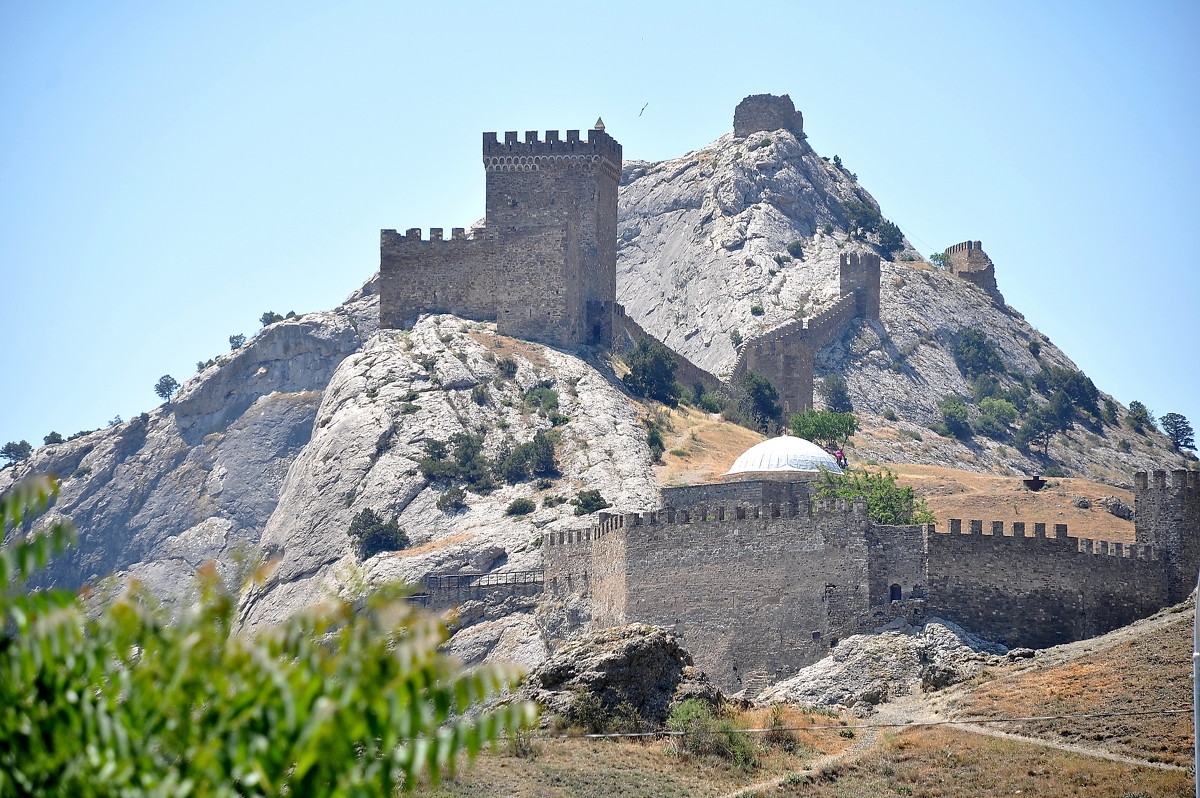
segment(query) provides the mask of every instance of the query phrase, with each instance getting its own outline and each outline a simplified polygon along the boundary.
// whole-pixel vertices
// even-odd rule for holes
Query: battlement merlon
[[[566,130],[566,140],[560,138],[558,130],[547,130],[543,141],[539,139],[537,131],[525,131],[525,141],[519,141],[517,131],[506,131],[503,142],[499,141],[496,132],[483,132],[483,157],[486,166],[489,158],[529,156],[565,156],[596,155],[608,161],[619,170],[623,162],[623,146],[603,130],[592,129],[586,132],[586,139],[580,139],[580,130]]]
[[[977,251],[982,252],[982,246],[980,241],[967,241],[955,245],[946,249],[945,254],[949,255],[962,252]]]
[[[429,228],[429,239],[422,239],[422,228],[409,228],[402,234],[394,229],[381,229],[381,247],[392,247],[419,244],[464,242],[479,241],[493,237],[485,226],[471,228],[469,232],[465,228],[457,227],[451,229],[451,237],[446,240],[443,228]]]
[[[1181,469],[1170,472],[1170,481],[1168,487],[1168,473],[1164,470],[1154,470],[1151,483],[1151,475],[1143,471],[1134,473],[1134,494],[1147,492],[1152,489],[1160,492],[1169,491],[1177,491],[1200,492],[1200,472],[1189,470]]]

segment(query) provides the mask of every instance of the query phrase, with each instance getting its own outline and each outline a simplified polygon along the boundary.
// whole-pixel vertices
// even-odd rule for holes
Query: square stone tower
[[[506,132],[501,142],[495,132],[483,133],[483,160],[486,176],[486,223],[469,236],[461,229],[454,229],[450,242],[442,239],[442,229],[431,229],[429,242],[422,240],[419,228],[400,236],[394,229],[381,231],[381,328],[405,327],[422,312],[447,312],[470,318],[496,321],[499,332],[571,349],[587,344],[611,345],[615,288],[617,193],[622,164],[622,146],[606,133],[601,119],[583,140],[577,130],[567,130],[565,139],[552,129],[541,140],[537,131],[526,131],[521,142],[516,131]]]

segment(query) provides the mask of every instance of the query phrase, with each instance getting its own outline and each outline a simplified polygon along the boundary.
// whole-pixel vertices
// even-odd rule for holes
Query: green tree
[[[752,371],[746,371],[739,381],[740,386],[745,390],[747,406],[745,411],[754,418],[759,429],[766,430],[773,424],[777,423],[782,413],[782,409],[778,403],[779,395],[774,385],[765,377]]]
[[[892,222],[885,219],[880,222],[878,230],[880,246],[889,257],[896,252],[902,249],[904,245],[904,237],[899,227]]]
[[[18,442],[9,442],[0,448],[0,456],[9,461],[9,464],[26,460],[31,456],[32,450],[31,444],[28,441],[22,440]]]
[[[797,240],[789,243],[786,247],[788,254],[794,258],[799,259],[803,259],[803,245],[801,241]]]
[[[536,504],[531,500],[527,498],[516,498],[506,508],[506,514],[512,516],[517,516],[529,514],[536,510]]]
[[[231,350],[235,350],[243,346],[246,340],[246,336],[243,334],[230,335],[228,340]]]
[[[829,374],[822,382],[819,388],[819,392],[826,403],[831,413],[850,413],[853,409],[848,387],[844,378],[838,374]]]
[[[444,512],[453,513],[465,508],[467,506],[465,500],[466,494],[462,487],[457,486],[453,486],[440,495],[435,504],[438,509]]]
[[[625,359],[631,371],[621,379],[629,390],[637,395],[672,405],[676,403],[680,392],[678,384],[675,379],[676,361],[667,348],[658,342],[642,339]]]
[[[961,331],[954,344],[953,355],[962,373],[969,378],[976,378],[983,375],[1005,372],[1005,367],[996,347],[983,331],[975,328],[966,328]]]
[[[809,410],[802,413],[792,415],[790,421],[791,430],[795,436],[817,443],[827,449],[840,448],[858,429],[858,424],[853,414],[824,411]]]
[[[852,499],[862,496],[866,498],[868,515],[875,523],[892,525],[925,524],[935,523],[936,519],[923,499],[910,486],[901,487],[897,485],[895,474],[886,469],[874,474],[864,470],[851,469],[839,475],[823,469],[819,480],[814,483],[813,499],[841,498]]]
[[[1022,451],[1028,452],[1031,447],[1040,447],[1044,457],[1048,457],[1048,448],[1057,430],[1052,422],[1047,419],[1040,408],[1026,417],[1018,429],[1014,437],[1014,444]]]
[[[44,437],[43,440],[45,445],[55,444],[65,442],[63,437],[60,433],[53,431]]]
[[[944,396],[939,405],[939,409],[947,432],[954,437],[965,440],[970,438],[973,432],[969,419],[968,410],[963,397],[953,394]]]
[[[360,557],[365,560],[380,552],[402,550],[408,546],[409,540],[404,530],[399,527],[397,518],[385,522],[381,516],[370,508],[365,508],[354,516],[349,527],[348,533]]]
[[[878,231],[881,217],[879,210],[868,204],[856,201],[843,202],[842,209],[851,230],[861,229],[869,233]]]
[[[172,396],[180,387],[178,381],[168,374],[164,374],[159,379],[154,386],[154,390],[157,395],[165,401],[169,401]]]
[[[1156,429],[1154,416],[1144,404],[1139,401],[1135,400],[1130,403],[1128,410],[1127,422],[1131,429],[1140,434],[1144,434],[1145,428]]]
[[[454,772],[460,753],[473,757],[484,744],[532,725],[536,710],[524,701],[478,711],[481,702],[515,685],[516,669],[494,664],[466,671],[438,650],[449,636],[441,620],[412,606],[398,587],[385,587],[353,602],[326,595],[319,605],[257,632],[237,632],[237,595],[223,586],[212,564],[198,572],[196,597],[178,618],[170,618],[136,585],[95,612],[88,612],[78,596],[61,589],[29,589],[25,582],[55,553],[76,537],[69,523],[57,520],[31,535],[17,534],[23,523],[47,508],[56,488],[50,479],[25,480],[0,499],[0,705],[0,795],[106,797],[127,796],[391,796],[399,789],[413,789],[423,773],[433,782]]]
[[[1163,431],[1170,439],[1175,450],[1180,451],[1187,449],[1193,450],[1196,448],[1194,440],[1194,430],[1184,415],[1171,412],[1160,417],[1159,422]]]
[[[284,316],[281,315],[272,311],[267,311],[262,314],[260,321],[264,327],[277,322],[284,320]]]
[[[929,262],[937,268],[943,270],[949,270],[949,255],[945,252],[939,252],[930,255]]]

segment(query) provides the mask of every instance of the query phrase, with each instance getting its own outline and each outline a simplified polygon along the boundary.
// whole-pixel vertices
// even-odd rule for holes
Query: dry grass
[[[1052,714],[1098,713],[1190,708],[1192,696],[1191,671],[1192,613],[1180,612],[1162,627],[1132,636],[1110,647],[1059,664],[998,678],[978,687],[956,703],[955,712],[960,716],[1032,716]],[[1004,725],[1005,731],[1087,746],[1142,759],[1182,765],[1191,764],[1193,739],[1190,714],[1056,720]]]
[[[1049,531],[1055,523],[1066,523],[1070,535],[1122,542],[1134,542],[1134,529],[1132,521],[1119,518],[1106,511],[1098,502],[1104,496],[1115,496],[1129,506],[1134,506],[1131,492],[1111,486],[1078,478],[1053,479],[1051,484],[1036,493],[1023,488],[1022,479],[935,466],[911,464],[886,464],[887,468],[896,474],[900,484],[910,486],[925,499],[938,520],[939,530],[947,530],[949,518],[984,520],[986,530],[988,521],[1006,521],[1006,533],[1011,533],[1010,521],[1026,521],[1028,536],[1033,534],[1032,523],[1045,522]],[[1084,509],[1073,505],[1079,496],[1088,499],[1092,507]]]
[[[958,798],[968,796],[1022,795],[1043,798],[1066,798],[1102,796],[1152,798],[1191,796],[1192,780],[1188,773],[1136,767],[1005,739],[989,738],[951,729],[914,729],[887,736],[879,747],[854,762],[835,766],[811,778],[803,778],[769,791],[761,791],[760,796],[804,796],[808,798],[830,798],[912,796],[919,798]]]
[[[663,432],[667,451],[663,458],[663,465],[656,468],[656,476],[660,485],[687,485],[713,481],[721,474],[727,471],[737,457],[752,446],[764,440],[764,436],[747,428],[727,422],[700,410],[680,406],[669,410],[666,417],[671,430]]]
[[[804,768],[806,764],[825,754],[842,752],[852,741],[839,736],[835,730],[795,731],[796,745],[791,752],[764,743],[760,735],[755,736],[760,766],[751,771],[740,770],[718,758],[681,755],[672,739],[641,742],[570,739],[534,739],[532,753],[517,757],[508,747],[484,754],[458,777],[435,788],[427,787],[416,794],[433,798],[592,798],[596,796],[633,796],[639,798],[665,798],[670,797],[713,798],[763,780],[780,778]],[[833,725],[837,720],[789,707],[784,719],[787,726]],[[769,727],[769,711],[737,712],[731,719],[738,728]]]
[[[416,556],[469,540],[475,536],[471,533],[457,533],[430,541],[421,545],[396,551],[390,552],[391,556],[402,558]]]

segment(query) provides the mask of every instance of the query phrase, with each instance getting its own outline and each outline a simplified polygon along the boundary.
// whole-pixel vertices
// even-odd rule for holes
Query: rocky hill
[[[625,394],[599,352],[580,356],[495,334],[495,325],[427,315],[410,331],[378,331],[377,281],[373,278],[336,310],[277,322],[196,375],[169,402],[131,421],[38,449],[28,461],[0,470],[0,491],[28,472],[54,472],[64,480],[54,511],[72,517],[83,533],[80,545],[55,563],[46,578],[74,586],[112,574],[141,581],[163,598],[182,596],[196,567],[214,558],[234,581],[255,554],[278,562],[268,582],[244,594],[240,617],[248,626],[270,622],[330,591],[352,591],[374,580],[540,568],[540,536],[589,524],[568,501],[582,490],[597,490],[620,511],[657,507],[657,482],[641,420],[647,411]],[[816,155],[800,136],[782,130],[738,139],[731,134],[678,160],[626,165],[620,202],[619,297],[641,325],[708,370],[727,376],[736,358],[731,331],[748,338],[798,316],[816,313],[835,299],[838,255],[877,248],[877,237],[851,234],[847,203],[878,207],[848,172]],[[995,296],[925,263],[906,245],[883,268],[881,320],[856,323],[818,354],[819,373],[844,375],[865,428],[850,451],[858,460],[940,464],[1003,475],[1039,471],[1048,463],[988,438],[960,441],[931,432],[942,395],[972,393],[951,352],[964,328],[985,329],[1003,361],[1006,386],[1047,366],[1075,369],[1070,360]],[[545,641],[587,618],[585,608],[482,603],[461,615],[453,646],[469,661],[494,653],[534,664],[546,655]],[[1110,424],[1091,424],[1055,438],[1049,456],[1068,474],[1120,484],[1136,469],[1181,467],[1164,439]],[[431,446],[470,436],[479,439],[482,457],[498,461],[541,431],[555,439],[557,474],[465,491],[461,507],[442,498],[463,481],[429,473]],[[347,533],[352,519],[365,508],[397,520],[412,542],[408,549],[359,558]],[[713,438],[738,446],[755,435],[706,415]],[[506,512],[518,498],[535,503],[528,515]]]
[[[1052,465],[1068,475],[1126,484],[1135,469],[1186,467],[1161,434],[1135,434],[1121,424],[1126,411],[1114,403],[1111,419],[1055,437],[1047,458],[1026,458],[1012,446],[979,436],[965,445],[947,438],[931,439],[928,428],[942,420],[938,405],[946,395],[965,396],[973,419],[979,417],[971,382],[956,361],[953,348],[966,329],[983,330],[1002,361],[996,375],[1001,389],[1010,389],[1048,369],[1080,369],[999,296],[925,262],[906,242],[889,256],[880,248],[878,233],[864,233],[847,208],[880,206],[846,169],[816,154],[800,134],[784,129],[737,138],[732,132],[683,157],[655,163],[631,162],[625,166],[619,203],[618,298],[642,327],[703,368],[727,379],[737,359],[736,340],[749,340],[797,318],[814,316],[838,299],[838,257],[847,252],[883,253],[880,319],[852,322],[842,336],[816,353],[816,376],[842,375],[856,412],[890,419],[882,425],[899,431],[901,446],[875,445],[864,456],[1012,474],[1039,472]],[[1034,388],[1031,407],[1047,402],[1048,396]]]

